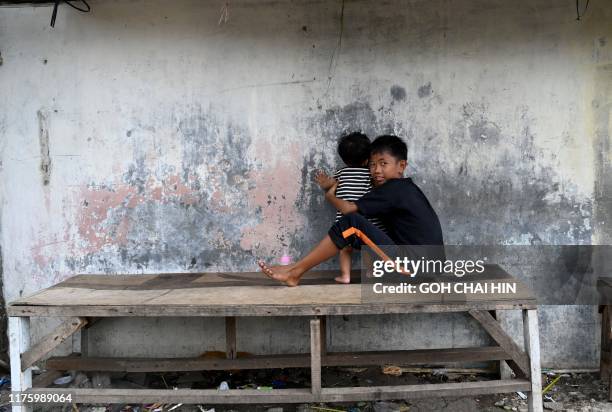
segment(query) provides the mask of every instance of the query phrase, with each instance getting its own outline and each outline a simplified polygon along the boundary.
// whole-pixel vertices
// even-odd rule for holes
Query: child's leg
[[[294,264],[285,266],[267,266],[262,260],[258,261],[258,264],[264,273],[271,278],[282,282],[289,286],[297,286],[301,277],[306,271],[338,254],[339,249],[334,243],[328,235],[303,258]]]
[[[349,246],[340,251],[339,255],[339,259],[341,276],[335,277],[335,282],[346,284],[350,283],[350,279],[352,258],[352,248]]]
[[[342,233],[351,228],[358,229],[377,245],[394,245],[393,240],[386,234],[362,216],[358,214],[350,214],[343,217],[331,227],[327,235],[303,258],[294,264],[285,266],[268,266],[262,261],[257,262],[263,272],[269,277],[284,283],[289,286],[297,286],[304,273],[313,267],[329,259],[337,254],[342,249],[348,246],[359,248],[361,244],[361,240],[356,236],[349,236],[345,239]]]

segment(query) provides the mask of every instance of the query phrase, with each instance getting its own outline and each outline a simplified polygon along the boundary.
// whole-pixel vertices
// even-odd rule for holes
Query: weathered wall
[[[314,169],[336,167],[335,138],[344,131],[360,129],[373,136],[393,131],[409,143],[409,170],[437,208],[448,244],[584,244],[610,240],[610,65],[612,61],[612,3],[593,1],[581,22],[575,20],[574,1],[437,0],[429,1],[279,1],[231,1],[228,24],[218,25],[221,1],[152,1],[95,1],[92,14],[81,14],[62,6],[54,29],[49,28],[50,7],[0,8],[0,98],[2,251],[5,294],[7,301],[50,285],[76,273],[159,272],[253,270],[255,256],[299,255],[323,234],[334,216],[311,179]],[[360,327],[384,326],[387,345],[465,345],[485,338],[462,317],[450,316],[438,320],[435,339],[411,333],[416,330],[430,331],[433,317],[371,318],[332,322],[331,343],[341,349],[355,347]],[[545,308],[541,314],[545,366],[594,367],[598,359],[596,311],[591,308]],[[293,335],[285,334],[289,322],[265,323],[269,336],[259,336],[253,322],[243,321],[250,351],[305,349],[305,325]],[[183,324],[194,339],[179,350],[192,353],[221,343],[221,325],[191,320]],[[124,339],[106,351],[118,353],[133,345],[151,353],[167,350],[139,345],[143,338],[118,321],[112,327],[100,325],[98,342]],[[179,324],[161,321],[161,336],[174,337]]]

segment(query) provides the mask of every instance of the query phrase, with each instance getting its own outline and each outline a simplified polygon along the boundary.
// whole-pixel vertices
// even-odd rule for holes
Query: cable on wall
[[[58,9],[59,5],[62,1],[69,5],[71,7],[78,11],[86,13],[91,11],[91,7],[86,0],[78,0],[78,2],[83,4],[84,7],[79,7],[73,4],[73,0],[56,0],[54,6],[51,18],[50,27],[54,27],[56,19]]]
[[[576,5],[577,21],[580,21],[581,17],[585,17],[584,16],[588,8],[590,0],[586,0],[586,3],[583,11],[580,14],[579,6],[580,0],[576,0]]]

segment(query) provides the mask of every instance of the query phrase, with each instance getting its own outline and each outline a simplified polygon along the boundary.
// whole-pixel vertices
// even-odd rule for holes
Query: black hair
[[[368,161],[370,154],[370,140],[365,134],[358,132],[354,132],[349,134],[348,134],[341,137],[338,144],[338,154],[347,166],[352,167],[361,167]]]
[[[398,160],[407,160],[407,144],[398,137],[394,135],[383,135],[376,138],[371,144],[371,154],[376,154],[387,153],[394,157]]]

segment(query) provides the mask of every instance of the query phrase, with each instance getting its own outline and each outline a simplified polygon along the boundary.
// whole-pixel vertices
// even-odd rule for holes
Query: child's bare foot
[[[336,277],[334,279],[337,283],[346,284],[350,284],[351,279],[350,278],[350,274],[346,275],[343,274],[343,275]]]
[[[268,266],[263,260],[258,260],[257,263],[264,274],[272,279],[279,281],[290,287],[297,286],[301,277],[301,273],[295,270],[295,265],[277,266]]]

